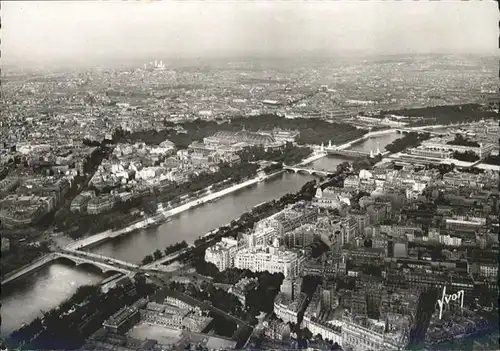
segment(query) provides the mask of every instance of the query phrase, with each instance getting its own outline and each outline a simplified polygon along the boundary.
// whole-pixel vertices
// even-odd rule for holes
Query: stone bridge
[[[299,172],[306,173],[311,174],[309,175],[316,174],[326,176],[335,172],[321,169],[316,169],[303,167],[285,166],[282,168],[285,170],[292,171],[296,173]]]
[[[1,284],[3,285],[15,280],[31,272],[35,271],[52,262],[58,260],[66,260],[78,266],[98,267],[103,273],[111,272],[127,274],[138,270],[138,266],[127,262],[124,262],[111,258],[83,252],[79,252],[75,250],[77,252],[65,251],[59,251],[48,254],[30,264],[19,269],[9,274],[2,280]],[[96,257],[90,257],[90,255],[98,256]]]

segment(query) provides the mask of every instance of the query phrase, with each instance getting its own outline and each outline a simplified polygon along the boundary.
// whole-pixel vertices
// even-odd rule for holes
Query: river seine
[[[212,203],[205,204],[174,216],[170,222],[122,237],[95,247],[90,251],[119,259],[136,263],[141,261],[143,257],[158,248],[163,249],[167,246],[183,240],[189,243],[213,229],[228,223],[256,205],[278,198],[287,193],[294,192],[315,177],[302,174],[284,173],[276,177],[230,194]],[[41,311],[47,311],[55,307],[74,293],[79,286],[97,283],[104,279],[103,275],[58,263],[54,263],[31,275],[17,281],[10,286],[3,289],[1,299],[1,335],[7,334],[41,315]],[[377,142],[382,152],[385,146],[401,136],[401,134],[389,134],[368,139],[353,146],[352,149],[367,152],[376,151]],[[337,165],[347,160],[341,157],[325,157],[308,165],[316,169],[335,170]]]

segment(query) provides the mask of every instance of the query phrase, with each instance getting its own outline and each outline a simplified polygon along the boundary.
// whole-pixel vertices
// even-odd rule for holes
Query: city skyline
[[[298,56],[317,56],[416,54],[434,53],[492,55],[497,54],[497,25],[499,17],[494,2],[421,2],[293,2],[289,3],[279,2],[236,3],[232,2],[183,3],[175,2],[98,2],[6,2],[2,8],[3,25],[2,50],[4,64],[49,64],[64,63],[85,64],[114,61],[128,62],[145,59],[203,58],[259,56],[263,57]]]

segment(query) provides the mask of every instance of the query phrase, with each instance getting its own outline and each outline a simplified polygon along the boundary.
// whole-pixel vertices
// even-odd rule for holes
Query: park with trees
[[[360,137],[365,134],[368,130],[359,129],[348,124],[336,123],[330,123],[320,119],[309,119],[303,118],[289,119],[273,114],[263,114],[258,116],[254,116],[250,118],[242,117],[236,117],[228,121],[220,123],[213,121],[209,121],[198,119],[178,124],[171,122],[165,122],[165,128],[159,131],[153,130],[143,131],[131,133],[120,133],[119,142],[136,142],[141,141],[149,144],[156,145],[167,139],[173,142],[178,149],[186,149],[193,141],[202,141],[204,138],[212,135],[219,131],[240,131],[244,129],[252,132],[265,131],[270,131],[276,128],[287,130],[296,130],[301,131],[296,139],[297,143],[303,145],[319,145],[322,143],[327,144],[330,140],[336,144],[341,144]],[[182,127],[181,131],[175,128],[176,125]]]
[[[479,104],[471,103],[473,104],[444,105],[440,106],[433,106],[418,108],[408,108],[393,110],[381,111],[378,115],[382,118],[388,115],[393,115],[413,117],[415,118],[422,117],[422,119],[410,122],[410,126],[437,125],[445,125],[478,121],[484,119],[499,119],[498,113]]]

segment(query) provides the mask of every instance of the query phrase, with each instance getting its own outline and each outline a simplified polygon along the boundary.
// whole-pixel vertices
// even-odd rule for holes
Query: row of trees
[[[268,175],[281,170],[283,169],[283,164],[281,163],[275,163],[277,164],[272,164],[264,168],[263,171]]]
[[[56,215],[54,224],[58,230],[68,232],[71,237],[75,239],[79,238],[88,233],[95,234],[110,229],[117,229],[125,225],[129,225],[141,218],[140,210],[153,215],[156,211],[158,203],[169,203],[174,206],[181,202],[181,197],[185,195],[200,192],[207,187],[218,183],[227,186],[255,176],[259,165],[243,162],[241,163],[232,165],[225,163],[219,164],[219,171],[215,173],[206,173],[192,176],[189,182],[178,184],[173,182],[166,185],[159,189],[152,189],[152,193],[146,196],[139,198],[135,198],[125,201],[117,200],[114,208],[109,212],[93,215],[74,213],[65,208]]]
[[[142,264],[145,265],[162,258],[170,255],[176,252],[186,248],[188,247],[188,244],[183,240],[182,242],[170,245],[165,248],[163,252],[158,249],[153,252],[153,254],[146,255],[142,260]]]
[[[253,164],[246,162],[243,162],[233,165],[226,163],[219,164],[219,171],[215,173],[207,173],[191,176],[189,181],[181,184],[173,183],[162,188],[156,195],[159,202],[174,202],[182,196],[187,194],[191,194],[197,191],[200,191],[210,186],[220,183],[225,182],[226,185],[230,185],[252,177],[255,177],[259,166],[257,164]]]
[[[483,108],[480,104],[460,104],[458,105],[452,105],[436,106],[385,111],[380,111],[380,116],[390,115],[390,114],[413,117],[423,117],[425,121],[419,122],[413,122],[412,125],[418,125],[429,124],[428,121],[433,119],[433,123],[446,125],[449,124],[478,121],[482,119],[498,119],[498,114],[491,110]]]
[[[38,318],[11,334],[5,343],[9,349],[25,349],[29,350],[40,349],[60,349],[69,350],[81,347],[87,338],[102,326],[103,322],[126,305],[130,305],[140,298],[152,294],[155,288],[145,282],[145,279],[139,279],[134,283],[126,284],[110,290],[105,295],[98,286],[88,286],[80,287],[74,295],[58,307],[48,312],[44,313],[43,318]]]

